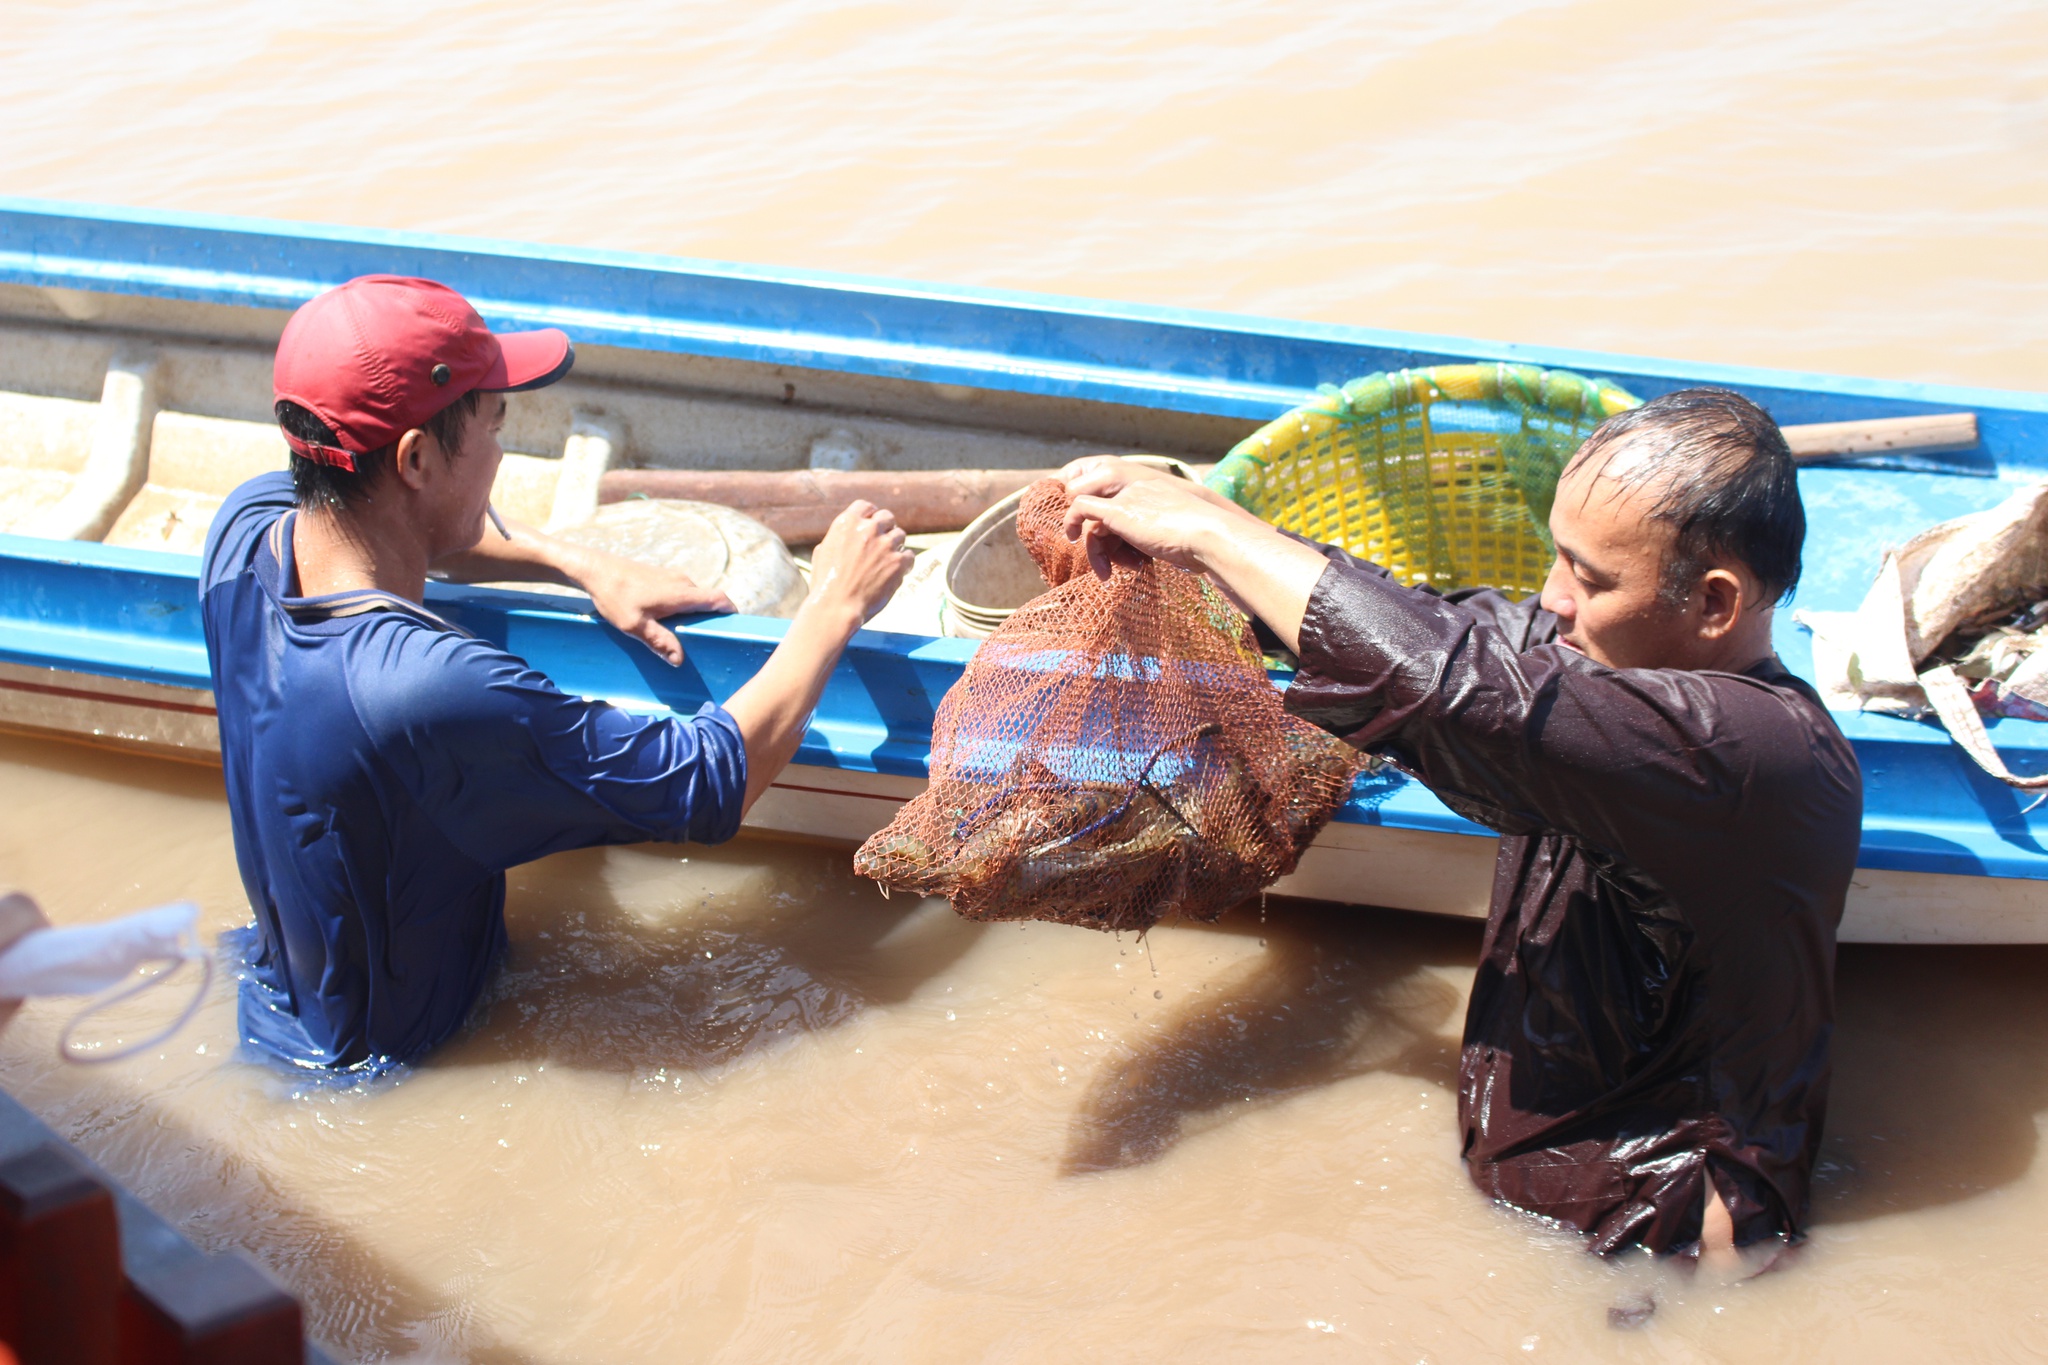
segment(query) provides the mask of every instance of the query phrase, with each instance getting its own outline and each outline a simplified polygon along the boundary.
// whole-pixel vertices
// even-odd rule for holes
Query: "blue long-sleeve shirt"
[[[421,605],[377,590],[299,597],[291,545],[293,496],[288,474],[267,473],[240,486],[215,517],[206,546],[200,592],[237,858],[257,924],[239,999],[244,1042],[301,1066],[416,1060],[459,1028],[504,946],[505,869],[562,849],[647,840],[721,842],[738,831],[746,783],[745,745],[731,715],[709,703],[691,718],[639,715],[565,693],[518,658],[449,624]]]

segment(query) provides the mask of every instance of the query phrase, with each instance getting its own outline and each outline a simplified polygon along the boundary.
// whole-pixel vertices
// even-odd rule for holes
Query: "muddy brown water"
[[[558,856],[513,874],[510,959],[473,1029],[404,1077],[351,1091],[296,1082],[236,1059],[228,982],[172,1045],[101,1071],[55,1063],[66,1003],[33,1003],[0,1040],[0,1080],[207,1246],[246,1248],[306,1299],[314,1333],[346,1358],[434,1361],[1070,1360],[2028,1360],[2048,1355],[2040,1281],[2048,1191],[2037,1149],[2048,1100],[2048,949],[1845,949],[1836,1088],[1811,1246],[1791,1271],[1733,1286],[1640,1263],[1595,1264],[1560,1235],[1483,1203],[1458,1171],[1450,1083],[1477,927],[1379,912],[1279,905],[1137,942],[1047,926],[977,926],[850,879],[845,851],[745,840],[723,849],[626,849]],[[2035,3],[1630,4],[1617,0],[954,6],[934,4],[576,5],[1,4],[0,192],[563,242],[1812,370],[2040,389],[2048,359],[2048,11]],[[0,882],[33,888],[61,923],[193,896],[214,933],[246,919],[216,771],[0,737]],[[175,1009],[175,985],[109,1019],[104,1036],[132,1036]],[[1646,1322],[1616,1331],[1608,1312],[1650,1304]]]
[[[1484,1203],[1459,1172],[1451,1088],[1477,926],[1419,916],[1296,905],[1247,906],[1214,928],[1161,926],[1144,943],[1054,926],[981,926],[851,878],[843,851],[744,839],[720,850],[640,848],[562,854],[512,875],[509,960],[472,1030],[402,1077],[352,1089],[305,1083],[235,1059],[231,986],[218,982],[196,1023],[157,1052],[98,1071],[59,1066],[53,1042],[71,1002],[32,1002],[0,1042],[0,1081],[207,1245],[246,1247],[305,1298],[316,1334],[351,1358],[484,1361],[1241,1359],[1428,1360],[2038,1359],[2048,1348],[2039,1281],[2048,1184],[2037,1155],[2048,1090],[2048,948],[1845,948],[1837,1083],[1812,1242],[1792,1270],[1735,1286],[1634,1261],[1602,1266],[1564,1236]],[[197,898],[215,932],[244,917],[219,781],[213,770],[0,737],[0,782],[17,797],[0,831],[0,867],[75,922],[169,895]],[[172,985],[111,1017],[96,1038],[134,1037],[176,1009]],[[1608,1314],[1651,1301],[1644,1326],[1616,1331]]]
[[[0,192],[641,250],[1796,369],[2040,388],[2048,297],[2048,13],[2034,0],[1434,0],[1185,0],[1014,0],[997,11],[930,0],[759,0],[751,5],[367,0],[344,7],[219,0],[204,5],[0,2]]]

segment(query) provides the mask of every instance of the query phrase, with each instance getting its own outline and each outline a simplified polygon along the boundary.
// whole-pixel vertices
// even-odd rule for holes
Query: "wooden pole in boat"
[[[912,534],[958,531],[994,503],[1054,471],[1050,469],[967,469],[879,471],[791,470],[786,471],[631,469],[604,472],[600,484],[600,502],[612,503],[636,496],[697,501],[730,507],[762,522],[789,544],[816,543],[839,511],[858,498],[890,508],[905,531]],[[1789,425],[1782,428],[1797,463],[1881,455],[1953,451],[1975,448],[1980,437],[1975,413],[1961,412],[1859,421]]]
[[[705,502],[730,507],[764,523],[788,544],[810,544],[822,539],[833,518],[849,503],[861,498],[892,510],[900,527],[912,534],[960,530],[989,506],[1054,471],[1047,469],[993,470],[847,471],[813,470],[771,471],[708,471],[652,469],[608,471],[600,481],[600,502],[611,503],[637,496]]]
[[[1975,413],[1962,412],[1919,415],[1901,418],[1795,425],[1781,427],[1796,462],[1803,464],[1820,460],[1888,454],[1929,453],[1975,448],[1980,438]]]

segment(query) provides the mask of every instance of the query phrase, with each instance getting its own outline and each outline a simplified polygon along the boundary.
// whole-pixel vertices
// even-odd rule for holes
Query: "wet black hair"
[[[296,504],[301,510],[320,508],[339,512],[370,500],[376,485],[394,467],[397,443],[392,443],[356,457],[354,471],[311,459],[292,451],[289,459]],[[481,390],[472,390],[436,413],[421,426],[450,458],[458,451],[469,420],[480,410]],[[333,445],[338,441],[334,432],[307,408],[283,399],[273,406],[277,421],[284,431],[312,444]]]
[[[1568,468],[1628,446],[1639,455],[1614,475],[1625,487],[1653,489],[1652,517],[1675,527],[1676,541],[1661,573],[1660,592],[1666,603],[1679,606],[1689,598],[1701,575],[1718,561],[1733,558],[1750,569],[1770,602],[1788,599],[1800,580],[1806,523],[1792,454],[1776,422],[1757,403],[1729,390],[1700,387],[1674,391],[1605,420],[1575,454]]]

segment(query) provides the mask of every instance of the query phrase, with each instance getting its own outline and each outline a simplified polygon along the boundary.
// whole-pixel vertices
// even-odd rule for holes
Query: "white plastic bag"
[[[116,1061],[161,1043],[189,1022],[203,1001],[212,978],[213,958],[197,932],[198,907],[190,902],[175,902],[96,924],[33,929],[0,954],[0,999],[92,994],[120,986],[140,968],[161,962],[163,969],[101,997],[77,1014],[60,1034],[59,1051],[66,1061],[84,1064]],[[74,1033],[88,1018],[167,979],[188,961],[200,964],[201,980],[192,1000],[167,1028],[140,1042],[111,1052],[79,1051],[73,1044]]]
[[[1814,632],[1815,674],[1825,700],[1835,709],[1867,709],[1912,716],[1936,713],[1958,744],[1988,773],[2019,789],[2048,788],[2048,775],[2024,778],[2012,774],[1994,748],[1968,687],[1952,666],[1926,663],[1938,646],[1959,626],[1985,612],[2022,601],[2048,585],[2048,482],[2022,489],[1997,507],[1939,524],[1887,553],[1872,589],[1856,612],[1796,612],[1794,618]],[[2002,686],[2048,705],[2048,659],[2041,667],[2023,667]]]

